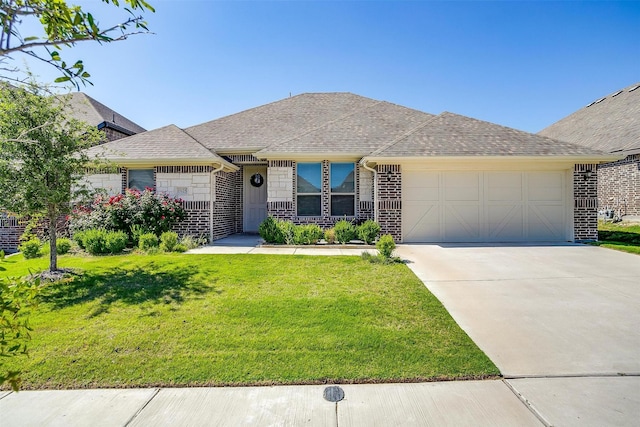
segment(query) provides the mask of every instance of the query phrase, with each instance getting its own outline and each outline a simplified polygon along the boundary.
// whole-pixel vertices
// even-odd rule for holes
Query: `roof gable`
[[[133,134],[140,133],[146,131],[142,127],[108,107],[85,94],[81,92],[74,92],[64,96],[67,98],[72,114],[76,119],[84,121],[94,126],[104,123],[123,129]]]
[[[220,163],[229,164],[224,159],[204,147],[181,129],[174,125],[169,125],[162,128],[145,132],[106,143],[89,149],[88,154],[100,156],[120,164],[150,162],[160,165],[164,164],[195,163]]]
[[[608,152],[621,152],[640,149],[640,82],[595,101],[539,132],[540,135],[571,142],[592,148]]]

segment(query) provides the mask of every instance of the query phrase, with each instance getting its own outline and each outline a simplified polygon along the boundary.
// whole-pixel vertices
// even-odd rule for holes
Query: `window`
[[[333,163],[330,165],[331,181],[331,216],[355,216],[355,202],[354,163]]]
[[[155,188],[154,173],[154,169],[129,169],[128,172],[128,183],[127,187],[130,189],[134,189],[142,192],[147,188]]]
[[[321,198],[322,168],[320,163],[297,163],[297,216],[321,216]]]

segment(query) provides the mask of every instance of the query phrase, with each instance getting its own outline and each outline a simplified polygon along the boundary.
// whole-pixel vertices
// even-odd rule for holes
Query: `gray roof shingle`
[[[108,107],[85,94],[81,92],[74,92],[66,96],[73,115],[76,119],[84,121],[94,126],[98,125],[105,122],[108,124],[117,126],[126,130],[133,134],[140,133],[146,131],[142,127]]]
[[[575,144],[564,142],[487,122],[447,112],[445,112],[428,120],[408,134],[401,137],[371,154],[371,157],[404,157],[467,156],[578,156],[600,155],[604,153]]]
[[[265,154],[272,156],[278,154],[339,153],[347,153],[363,156],[373,151],[433,117],[433,115],[416,110],[383,101],[380,101],[353,112],[277,144],[268,147],[258,152],[255,156],[260,157]]]
[[[222,153],[227,153],[237,151],[256,151],[289,140],[335,120],[373,105],[380,101],[348,93],[306,93],[288,98],[184,129],[184,130],[209,149]]]
[[[539,132],[539,135],[575,143],[587,147],[609,152],[622,152],[640,149],[640,82],[591,103]]]
[[[192,163],[196,160],[206,163],[219,162],[227,163],[224,159],[208,150],[181,129],[174,125],[170,125],[113,141],[88,149],[89,156],[98,155],[114,162],[151,161],[156,161],[161,163],[169,161],[176,163],[185,162]]]

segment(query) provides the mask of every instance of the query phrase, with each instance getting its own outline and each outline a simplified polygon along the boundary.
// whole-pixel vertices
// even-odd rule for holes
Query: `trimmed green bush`
[[[159,245],[159,239],[155,234],[151,233],[146,233],[139,236],[139,242],[138,246],[140,250],[147,251],[153,248],[157,248]]]
[[[372,220],[368,220],[363,223],[357,227],[357,234],[359,239],[363,241],[367,244],[373,243],[378,236],[380,232],[381,228],[379,224]]]
[[[117,254],[122,252],[125,248],[127,244],[128,240],[128,236],[125,232],[119,231],[115,232],[111,231],[112,232],[106,232],[105,241],[105,249],[107,253],[113,254]]]
[[[357,237],[356,230],[355,226],[349,221],[345,220],[341,220],[336,223],[334,227],[336,240],[342,244],[348,243],[349,241],[353,240]]]
[[[178,243],[178,234],[175,232],[168,231],[170,232],[164,232],[160,237],[160,249],[163,251],[170,252],[174,251]]]
[[[93,255],[103,254],[107,252],[105,244],[106,235],[106,231],[101,229],[92,229],[83,231],[80,236],[81,242],[81,246],[88,252]]]
[[[279,221],[278,224],[279,229],[282,235],[283,243],[288,245],[295,244],[295,238],[296,226],[290,221]]]
[[[388,234],[381,236],[377,243],[376,242],[376,247],[380,253],[381,256],[386,259],[390,259],[396,246],[392,236]]]
[[[66,238],[60,238],[56,240],[56,249],[58,254],[61,255],[67,254],[70,250],[72,246],[72,244],[70,240]]]
[[[300,225],[295,227],[295,244],[302,245],[309,245],[316,244],[318,240],[322,238],[324,233],[320,227],[316,224],[308,224],[304,225]]]
[[[174,247],[173,251],[175,252],[179,252],[180,253],[185,252],[190,249],[184,244],[180,243],[179,243]]]
[[[334,227],[329,229],[327,229],[324,234],[324,239],[326,243],[330,244],[334,244],[336,240],[336,236]]]
[[[30,259],[39,257],[42,255],[41,250],[42,246],[42,242],[37,237],[33,237],[28,240],[20,244],[19,250],[23,255],[25,259]]]
[[[273,244],[282,244],[285,240],[279,225],[279,221],[271,216],[269,216],[261,223],[258,230],[261,237],[266,243]]]

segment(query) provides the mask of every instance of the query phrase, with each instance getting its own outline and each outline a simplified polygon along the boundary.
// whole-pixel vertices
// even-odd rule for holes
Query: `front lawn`
[[[598,228],[598,237],[599,241],[594,243],[596,245],[636,254],[640,254],[640,224],[635,223],[612,223],[599,221]]]
[[[336,382],[377,382],[477,378],[500,375],[496,367],[461,330],[439,302],[404,264],[384,265],[367,263],[358,257],[343,257],[256,255],[198,255],[170,254],[93,257],[61,257],[60,266],[76,268],[82,274],[45,289],[40,305],[30,318],[34,329],[29,358],[14,359],[2,369],[19,367],[25,371],[23,388],[68,388],[91,387],[286,384]],[[24,261],[20,255],[0,261],[0,276],[17,276],[46,267],[46,259]]]

